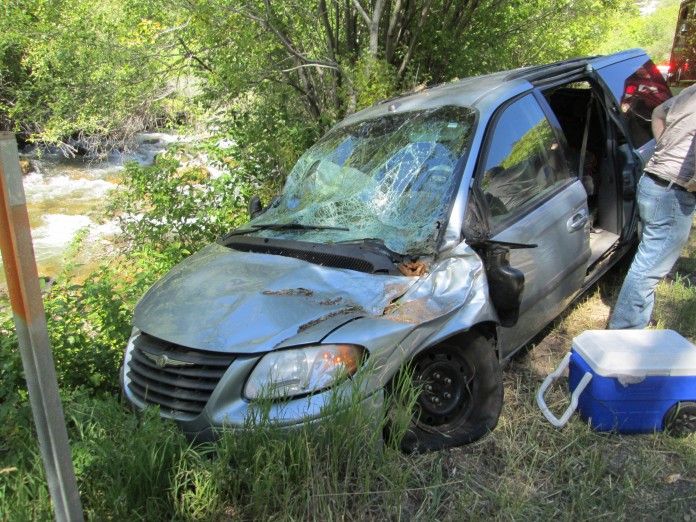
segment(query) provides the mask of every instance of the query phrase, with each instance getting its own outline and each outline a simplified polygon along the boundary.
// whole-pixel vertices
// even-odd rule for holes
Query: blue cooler
[[[562,362],[557,370],[547,377],[537,395],[537,401],[547,419],[559,427],[565,424],[576,407],[581,415],[597,431],[616,431],[622,433],[650,433],[666,429],[679,435],[696,432],[696,347],[673,330],[602,330],[585,332],[573,339],[571,351]],[[569,386],[571,393],[571,403],[561,419],[557,419],[549,410],[542,397],[551,382],[569,365]]]

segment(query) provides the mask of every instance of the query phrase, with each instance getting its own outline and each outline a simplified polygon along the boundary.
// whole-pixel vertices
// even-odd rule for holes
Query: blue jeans
[[[638,183],[638,207],[643,226],[641,242],[622,287],[609,324],[609,329],[641,329],[648,325],[653,310],[656,286],[670,270],[679,257],[682,249],[688,240],[696,204],[696,193],[661,186],[644,174]]]

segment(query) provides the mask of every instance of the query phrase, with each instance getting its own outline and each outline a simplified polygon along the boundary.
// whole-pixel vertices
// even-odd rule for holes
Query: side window
[[[623,93],[620,104],[621,110],[629,125],[629,130],[635,147],[640,147],[652,139],[651,121],[653,109],[671,97],[672,95],[661,74],[652,61],[648,61],[625,80]]]
[[[524,211],[555,187],[568,179],[553,130],[533,95],[529,94],[508,106],[497,120],[489,144],[481,186],[489,206],[494,225],[517,213]]]

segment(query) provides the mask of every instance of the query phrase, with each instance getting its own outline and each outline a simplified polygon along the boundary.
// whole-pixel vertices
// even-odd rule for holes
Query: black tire
[[[432,451],[467,444],[479,439],[495,428],[501,411],[503,399],[502,370],[491,342],[479,333],[472,332],[459,338],[457,344],[450,341],[440,344],[421,353],[412,362],[412,383],[421,390],[413,410],[409,426],[401,443],[401,450],[407,453]]]
[[[696,432],[696,402],[691,402],[687,401],[678,403],[673,406],[668,410],[663,419],[664,430],[671,436],[680,437],[684,437]]]

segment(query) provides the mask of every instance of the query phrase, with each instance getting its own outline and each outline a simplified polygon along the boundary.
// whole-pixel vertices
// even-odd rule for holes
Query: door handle
[[[588,212],[586,209],[582,209],[572,216],[567,222],[567,227],[569,232],[574,232],[583,229],[585,225],[588,221]]]

